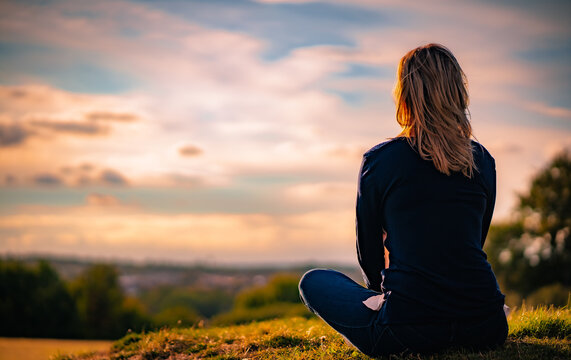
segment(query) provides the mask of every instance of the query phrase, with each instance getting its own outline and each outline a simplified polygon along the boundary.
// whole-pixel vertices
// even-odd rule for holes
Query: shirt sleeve
[[[488,233],[492,218],[496,199],[496,175],[495,162],[492,157],[492,173],[490,177],[490,187],[487,193],[486,207],[482,223],[482,232],[481,245],[483,249],[483,247]]]
[[[383,231],[381,221],[381,206],[378,194],[378,184],[375,183],[370,159],[365,155],[363,159],[359,176],[358,188],[356,204],[356,242],[358,261],[362,271],[367,288],[377,291],[381,291],[381,285],[382,277],[381,272],[384,268],[384,248],[382,238]]]

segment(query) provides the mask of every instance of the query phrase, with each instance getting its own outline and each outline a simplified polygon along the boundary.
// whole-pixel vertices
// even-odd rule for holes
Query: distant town
[[[335,269],[343,272],[358,282],[362,282],[362,277],[358,268],[345,265],[333,264],[317,264],[313,263],[294,265],[256,266],[258,265],[244,266],[193,264],[188,265],[150,262],[145,263],[103,259],[81,259],[69,257],[46,255],[11,256],[3,255],[0,259],[17,259],[27,264],[34,264],[41,260],[45,260],[51,264],[63,280],[73,280],[91,265],[98,263],[114,265],[119,273],[119,282],[126,295],[137,296],[146,291],[161,286],[225,290],[231,293],[235,294],[246,288],[265,285],[274,274],[281,273],[288,273],[301,276],[304,272],[312,268],[318,267]]]

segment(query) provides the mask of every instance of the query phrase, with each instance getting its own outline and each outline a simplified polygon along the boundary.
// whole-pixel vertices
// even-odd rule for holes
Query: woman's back
[[[495,200],[495,161],[482,146],[473,142],[475,164],[477,169],[471,179],[460,173],[444,174],[436,170],[431,161],[422,159],[405,138],[397,138],[376,146],[365,154],[362,168],[357,210],[358,245],[374,242],[379,225],[388,235],[384,244],[390,254],[389,268],[382,270],[382,289],[387,294],[384,310],[383,323],[396,323],[476,317],[488,313],[503,303],[503,298],[482,247],[490,222]],[[364,269],[373,269],[376,264],[367,264],[368,261],[378,262],[375,257],[364,254],[359,259]],[[373,275],[372,282],[381,280]],[[378,205],[365,203],[373,201]]]
[[[409,51],[399,62],[395,90],[396,118],[403,131],[395,138],[376,146],[365,153],[360,171],[356,207],[357,255],[366,284],[365,288],[339,272],[323,269],[310,270],[302,278],[299,285],[301,297],[305,304],[364,353],[375,356],[407,352],[433,352],[452,346],[461,346],[481,350],[504,344],[509,328],[503,310],[504,299],[482,247],[491,221],[495,200],[496,176],[494,159],[481,145],[471,140],[472,130],[468,114],[468,97],[466,77],[451,51],[439,44],[428,44]],[[386,269],[384,244],[389,252],[389,265]]]

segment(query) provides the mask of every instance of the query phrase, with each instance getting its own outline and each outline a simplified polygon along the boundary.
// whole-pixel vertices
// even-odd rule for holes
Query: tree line
[[[117,339],[129,332],[138,332],[166,327],[178,327],[201,326],[208,324],[226,325],[294,315],[309,316],[308,312],[300,302],[297,289],[299,274],[277,274],[265,285],[244,289],[236,294],[222,289],[203,289],[166,285],[153,287],[135,297],[126,296],[119,282],[119,272],[113,264],[93,264],[72,281],[64,281],[47,261],[40,261],[34,265],[28,265],[18,260],[0,260],[0,336],[15,337],[77,338],[86,339]]]
[[[101,264],[93,265],[77,278],[69,283],[64,282],[52,266],[47,261],[40,261],[36,266],[29,266],[17,260],[0,260],[0,323],[0,336],[66,338],[113,339],[121,337],[129,330],[139,331],[152,327],[152,321],[145,313],[140,303],[135,299],[125,296],[118,282],[118,274],[116,268],[110,265]]]

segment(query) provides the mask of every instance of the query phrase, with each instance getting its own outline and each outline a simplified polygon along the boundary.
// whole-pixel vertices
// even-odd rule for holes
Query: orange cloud
[[[124,106],[117,99],[107,96],[79,95],[44,86],[33,85],[25,86],[0,86],[0,146],[11,147],[22,145],[31,138],[35,138],[51,140],[57,135],[108,136],[113,128],[108,123],[127,123],[137,121],[141,117],[133,112],[101,110],[101,108],[116,108],[120,109]]]
[[[122,122],[130,122],[138,120],[138,116],[134,114],[128,113],[117,113],[102,111],[96,111],[85,114],[85,119],[95,122],[101,121]]]
[[[167,259],[192,262],[205,259],[211,262],[236,263],[280,263],[310,261],[354,261],[354,221],[351,213],[326,211],[292,215],[273,216],[260,214],[162,214],[145,213],[138,209],[115,206],[115,200],[106,196],[91,194],[88,206],[68,208],[22,208],[21,212],[0,216],[0,231],[4,239],[0,251],[4,253],[14,253],[31,252],[50,253],[57,249],[58,253],[71,253],[81,256],[95,256],[118,257],[127,251],[132,259]]]
[[[0,123],[0,147],[16,146],[23,143],[28,137],[32,134],[20,125],[14,122],[8,122],[6,123]]]
[[[109,195],[102,194],[96,193],[92,193],[87,196],[86,201],[89,206],[106,206],[104,207],[115,206],[120,205],[121,203],[116,197]]]
[[[361,151],[398,133],[390,92],[393,80],[339,79],[332,76],[354,63],[395,69],[399,59],[409,49],[427,41],[441,41],[452,48],[468,75],[475,116],[490,103],[502,105],[507,110],[529,110],[536,114],[567,119],[568,109],[525,103],[512,94],[515,87],[542,86],[537,69],[513,55],[528,48],[533,42],[561,31],[560,26],[514,9],[493,5],[447,1],[436,4],[393,0],[383,1],[359,0],[351,3],[382,9],[386,7],[403,9],[419,19],[418,26],[365,29],[346,35],[354,41],[354,46],[314,46],[296,49],[277,61],[262,61],[261,55],[267,44],[262,40],[246,34],[198,26],[182,18],[140,4],[121,2],[83,2],[57,3],[44,8],[14,3],[0,4],[12,20],[0,23],[0,38],[12,37],[72,51],[106,54],[101,64],[128,74],[144,74],[144,93],[113,96],[75,94],[40,85],[0,87],[0,143],[5,145],[0,163],[6,179],[32,178],[38,174],[51,175],[66,184],[126,183],[136,186],[227,186],[238,176],[277,175],[300,178],[297,183],[279,190],[302,202],[333,206],[345,206],[345,196],[354,185]],[[475,133],[497,158],[500,179],[497,214],[506,214],[515,197],[514,190],[522,187],[535,166],[547,160],[546,149],[568,146],[569,131],[539,130],[514,123],[501,127],[501,121],[487,113],[474,117]],[[365,91],[373,97],[379,96],[379,102],[353,106],[323,89],[342,91]],[[181,155],[179,146],[191,134],[207,151],[189,161]],[[69,164],[84,162],[99,164],[94,173],[67,175],[55,171]],[[97,19],[84,18],[80,21],[64,16],[70,11],[94,10],[107,20],[103,29]],[[125,22],[141,33],[139,37],[129,38],[118,35]],[[329,183],[344,189],[331,198],[324,196],[329,188]],[[50,119],[55,122],[34,127],[29,119]],[[89,133],[89,123],[95,133],[106,136],[76,137],[71,134]],[[100,173],[105,168],[122,170],[120,174]],[[198,155],[198,150],[189,148],[186,155]]]
[[[103,126],[93,122],[68,121],[56,120],[55,121],[47,120],[31,119],[29,122],[32,128],[38,129],[46,129],[54,133],[58,133],[80,135],[88,135],[92,136],[99,135],[106,135],[110,132],[110,128],[107,126]]]
[[[192,157],[201,155],[204,151],[202,149],[194,145],[186,145],[180,148],[179,147],[179,151],[180,155],[188,157]]]

